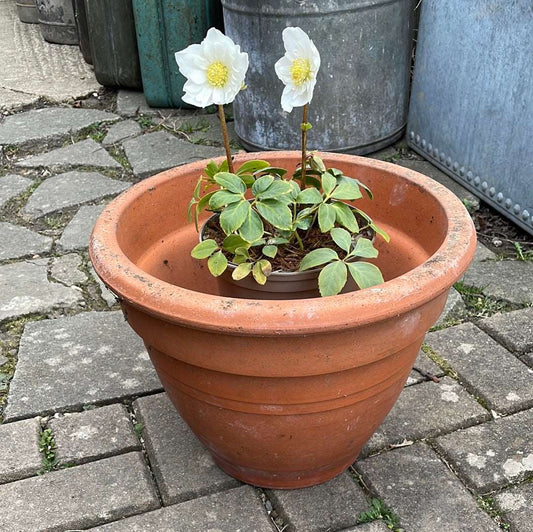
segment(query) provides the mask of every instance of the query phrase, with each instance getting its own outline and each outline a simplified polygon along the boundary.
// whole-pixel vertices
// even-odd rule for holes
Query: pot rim
[[[468,267],[475,253],[476,237],[473,223],[463,204],[451,191],[430,178],[412,170],[389,163],[354,155],[320,152],[320,156],[327,160],[329,165],[353,163],[397,174],[438,200],[448,221],[448,230],[440,247],[427,261],[407,272],[380,285],[349,293],[326,297],[289,300],[266,300],[234,298],[198,292],[165,282],[142,270],[125,255],[118,244],[116,231],[121,215],[135,199],[156,187],[185,173],[201,174],[207,161],[199,161],[165,171],[135,184],[108,204],[94,226],[89,245],[89,254],[95,270],[107,286],[122,299],[132,305],[166,321],[188,327],[232,334],[270,336],[311,334],[334,330],[344,330],[397,316],[420,306],[449,289]],[[238,156],[238,162],[274,157],[295,161],[302,155],[296,151],[258,152]]]

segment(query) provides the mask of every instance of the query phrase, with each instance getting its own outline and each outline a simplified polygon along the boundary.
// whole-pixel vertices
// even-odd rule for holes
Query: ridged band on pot
[[[307,32],[318,48],[322,59],[308,118],[313,127],[308,133],[308,144],[313,149],[364,154],[381,149],[401,137],[406,123],[411,59],[413,16],[412,0],[339,0],[332,2],[314,0],[303,2],[288,0],[222,0],[226,33],[249,54],[250,66],[246,77],[247,89],[238,95],[233,105],[236,133],[243,145],[249,150],[297,149],[300,126],[302,119],[301,108],[296,108],[289,114],[282,112],[280,101],[283,85],[275,74],[274,64],[284,53],[281,33],[285,26],[298,26]]]
[[[74,10],[72,0],[36,0],[40,28],[43,38],[47,41],[52,43],[74,45],[78,44],[78,37],[76,25],[74,17]]]
[[[38,17],[38,13],[36,4],[36,0],[17,0],[16,3],[17,13],[19,18],[21,22],[35,24],[39,23]]]
[[[203,264],[189,257],[198,237],[193,225],[186,222],[187,203],[206,161],[175,168],[136,184],[109,204],[95,225],[90,244],[91,259],[99,276],[119,297],[128,322],[143,339],[164,386],[177,409],[223,469],[246,482],[266,487],[289,488],[310,485],[330,479],[354,461],[364,444],[386,416],[401,391],[425,334],[441,314],[450,286],[462,275],[473,257],[476,239],[472,222],[461,202],[443,186],[413,171],[387,163],[352,156],[322,153],[325,163],[361,180],[373,190],[375,200],[358,200],[358,205],[391,235],[391,244],[376,243],[381,253],[377,261],[387,281],[383,285],[333,297],[286,301],[237,299],[217,294],[217,283]],[[297,152],[260,153],[260,158],[293,171],[301,155]],[[237,163],[258,157],[246,154]]]

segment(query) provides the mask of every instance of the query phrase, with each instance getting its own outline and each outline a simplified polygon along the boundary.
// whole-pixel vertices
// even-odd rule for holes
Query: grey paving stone
[[[191,532],[270,532],[274,530],[257,495],[251,486],[243,486],[234,489],[163,508],[141,515],[125,519],[96,528],[91,530],[123,532],[153,532],[170,531]]]
[[[110,146],[121,142],[129,138],[132,138],[142,133],[140,125],[134,120],[125,120],[111,126],[107,134],[102,142],[102,146]]]
[[[84,249],[88,247],[90,235],[98,217],[99,217],[106,205],[91,205],[89,206],[82,206],[65,228],[60,239],[56,244],[58,249],[64,251],[70,251],[80,249]]]
[[[380,454],[358,463],[357,467],[363,474],[365,481],[400,518],[402,526],[408,531],[417,532],[492,532],[501,531],[497,525],[478,507],[473,497],[430,448],[420,442],[412,446]]]
[[[429,162],[424,160],[406,159],[400,159],[395,163],[423,174],[433,179],[443,185],[454,193],[460,200],[466,200],[475,208],[479,207],[479,199],[465,188],[455,181],[450,177]]]
[[[392,146],[390,146],[372,153],[367,154],[366,157],[383,161],[394,162],[394,159],[398,154],[397,150]]]
[[[0,354],[0,367],[7,363],[9,360],[8,358]]]
[[[52,278],[68,286],[85,283],[88,278],[86,274],[78,268],[82,265],[82,260],[81,256],[75,253],[71,253],[63,256],[53,258],[51,266],[50,274]]]
[[[4,530],[44,531],[81,529],[157,508],[159,504],[141,453],[130,453],[87,464],[0,486],[0,499],[3,505],[2,518],[2,526]]]
[[[121,312],[89,312],[70,317],[28,323],[21,338],[16,369],[10,388],[5,416],[7,420],[53,411],[58,412],[80,408],[84,405],[105,402],[162,389],[160,384],[141,340],[125,322]]]
[[[148,105],[143,92],[124,90],[119,90],[117,96],[117,113],[123,116],[132,117],[140,114],[150,116],[169,116],[187,113],[187,110],[164,108],[153,108]]]
[[[439,383],[430,381],[405,388],[397,402],[385,420],[365,446],[361,452],[362,457],[391,445],[420,439],[445,433],[489,419],[491,415],[483,408],[457,383],[448,377],[443,377]]]
[[[310,532],[315,532],[329,530],[339,530],[356,524],[360,513],[368,509],[368,505],[361,489],[346,471],[335,478],[325,483],[305,489],[287,490],[267,490],[268,496],[278,513],[283,517],[285,522],[289,522],[292,530]]]
[[[117,296],[110,290],[106,286],[97,274],[92,265],[89,268],[93,277],[96,281],[99,287],[101,296],[106,303],[109,308],[113,307],[117,302]]]
[[[436,440],[436,444],[469,486],[480,492],[485,493],[519,481],[533,473],[533,411],[529,410],[508,417],[502,418],[441,437]]]
[[[120,119],[117,115],[99,110],[63,108],[46,108],[34,110],[8,116],[0,125],[0,144],[9,145],[18,145],[34,141],[46,141],[79,131],[95,123],[114,121]]]
[[[342,530],[341,532],[390,532],[390,530],[384,522],[380,520],[367,523],[354,527],[347,528]]]
[[[420,350],[411,372],[405,385],[408,386],[429,380],[422,373],[426,373],[438,378],[444,376],[445,372],[422,351],[424,350]],[[418,368],[421,372],[420,372],[413,368]]]
[[[135,174],[143,178],[171,168],[195,161],[205,159],[213,158],[223,155],[223,149],[209,146],[196,145],[177,138],[167,132],[159,131],[128,140],[123,143],[124,150]]]
[[[143,425],[142,433],[153,470],[165,505],[172,504],[237,486],[241,484],[218,468],[207,451],[192,433],[175,409],[165,394],[140,398],[133,403],[137,418]]]
[[[476,246],[475,256],[474,254],[473,262],[480,262],[490,260],[496,260],[498,256],[488,248],[479,242],[478,242]]]
[[[533,352],[522,356],[521,359],[523,362],[531,368],[533,368]]]
[[[0,457],[0,484],[17,480],[34,475],[41,467],[42,461],[42,457],[39,451],[39,433],[41,428],[39,418],[35,418],[13,423],[7,423],[0,425],[0,446],[1,450]]]
[[[465,274],[463,280],[465,284],[483,288],[483,293],[488,296],[518,304],[533,304],[533,284],[530,279],[533,279],[533,263],[521,261],[504,260],[500,261],[492,261],[473,263]]]
[[[195,131],[188,134],[190,141],[195,143],[202,142],[223,146],[223,139],[221,130],[220,121],[217,114],[205,114],[192,117],[186,117],[182,118],[182,125],[190,125]],[[238,144],[238,138],[235,132],[234,122],[227,122],[227,129],[230,142]]]
[[[0,86],[0,110],[12,110],[24,106],[36,103],[40,97],[35,94],[28,95],[20,92],[2,88]],[[7,5],[7,2],[3,3]]]
[[[526,354],[533,349],[533,307],[531,307],[511,312],[499,314],[479,321],[477,325],[513,352],[521,354]]]
[[[50,168],[70,166],[88,166],[108,168],[117,168],[121,169],[122,167],[103,147],[92,139],[88,139],[38,155],[30,156],[15,163],[16,166],[26,168],[46,167]]]
[[[31,179],[21,176],[13,174],[11,174],[0,177],[0,209],[11,199],[17,196],[23,192],[34,183]]]
[[[56,444],[56,456],[62,464],[79,463],[140,449],[140,443],[134,432],[127,410],[123,405],[115,404],[80,413],[66,414],[61,417],[51,419],[48,426],[52,429]]]
[[[58,307],[71,308],[84,300],[80,289],[67,287],[57,283],[50,282],[47,277],[47,268],[48,258],[29,261],[0,266],[0,322],[9,319],[32,313],[42,313]]]
[[[460,325],[439,331],[428,333],[425,342],[457,372],[461,381],[474,395],[483,399],[489,408],[501,413],[511,413],[528,407],[533,406],[533,372],[529,371],[527,367],[508,351],[489,336],[471,323],[465,323]]]
[[[445,307],[441,315],[437,321],[435,325],[436,327],[444,325],[448,321],[454,318],[457,318],[463,315],[466,311],[466,306],[459,292],[452,287],[449,292],[449,293]]]
[[[514,528],[514,532],[531,532],[533,520],[533,483],[526,483],[522,485],[500,493],[495,496],[498,505],[504,513],[506,518]]]
[[[2,244],[0,247],[0,260],[14,259],[25,256],[37,254],[50,251],[52,243],[52,238],[40,234],[30,230],[22,226],[16,225],[6,222],[0,222],[0,240]]]
[[[45,180],[35,191],[29,199],[23,210],[25,214],[35,218],[66,208],[76,206],[86,202],[97,200],[108,196],[117,194],[128,188],[131,184],[106,177],[96,172],[71,171],[54,176]]]

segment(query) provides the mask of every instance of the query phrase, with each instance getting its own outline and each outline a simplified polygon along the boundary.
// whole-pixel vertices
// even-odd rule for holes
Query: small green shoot
[[[358,524],[367,523],[378,520],[383,520],[387,527],[394,532],[404,532],[404,529],[399,527],[399,517],[378,498],[371,498],[369,510],[361,513],[358,517]]]
[[[42,456],[42,468],[40,472],[41,473],[52,471],[57,465],[58,461],[55,455],[56,446],[53,434],[50,428],[41,430],[40,435],[39,451],[41,452]]]

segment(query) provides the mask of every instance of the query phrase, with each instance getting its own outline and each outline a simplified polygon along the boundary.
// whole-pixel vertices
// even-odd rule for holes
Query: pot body
[[[17,0],[16,3],[18,17],[21,22],[35,24],[39,23],[38,17],[38,13],[36,4],[36,0]]]
[[[376,261],[387,281],[382,285],[333,297],[277,301],[228,297],[210,275],[205,264],[189,257],[198,237],[193,225],[186,222],[187,203],[206,161],[183,166],[142,181],[114,200],[101,215],[91,237],[90,252],[94,267],[107,286],[119,296],[127,321],[144,341],[162,383],[178,411],[217,462],[227,473],[254,485],[276,488],[297,488],[323,482],[337,475],[355,460],[363,446],[393,406],[402,389],[426,333],[440,315],[450,287],[463,274],[475,251],[475,230],[461,202],[444,187],[415,172],[383,162],[337,154],[322,154],[325,163],[361,180],[373,190],[375,200],[358,200],[358,205],[391,235],[391,243],[377,242],[380,255]],[[299,152],[262,153],[260,158],[293,171],[300,158]],[[254,158],[246,154],[241,161]]]
[[[40,28],[43,38],[47,41],[53,43],[74,45],[78,45],[78,37],[73,8],[72,0],[36,0]]]
[[[308,33],[320,52],[322,60],[312,101],[309,107],[308,121],[314,126],[308,133],[308,146],[313,149],[364,154],[375,151],[392,143],[402,135],[406,123],[409,88],[409,74],[412,44],[413,10],[411,0],[337,0],[333,3],[314,0],[303,2],[288,0],[222,0],[226,33],[249,54],[250,64],[246,78],[247,90],[240,92],[234,103],[235,131],[244,147],[250,150],[283,149],[298,149],[298,133],[302,120],[301,107],[288,114],[282,111],[280,103],[283,85],[274,72],[274,63],[285,54],[281,35],[285,26],[298,26]]]
[[[93,64],[89,33],[89,29],[87,19],[85,0],[73,0],[74,14],[78,33],[80,50],[85,61],[89,64]]]

